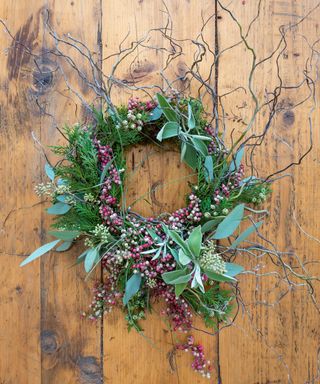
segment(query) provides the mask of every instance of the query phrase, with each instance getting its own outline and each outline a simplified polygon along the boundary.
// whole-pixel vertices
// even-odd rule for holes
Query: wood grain
[[[273,277],[260,278],[245,276],[241,280],[241,290],[246,306],[245,311],[241,311],[234,326],[220,332],[220,356],[222,383],[318,383],[319,315],[304,287],[292,287],[278,304],[279,298],[288,288],[284,283],[279,285]],[[291,265],[296,265],[295,253],[303,260],[319,260],[319,242],[310,240],[297,226],[297,221],[307,233],[317,236],[320,230],[317,221],[319,209],[315,202],[319,199],[319,191],[317,186],[319,133],[316,127],[313,133],[314,149],[299,166],[287,171],[291,176],[277,182],[273,186],[272,198],[269,203],[270,217],[262,228],[262,234],[273,242],[278,249],[290,254],[283,258]],[[291,89],[283,90],[279,100],[284,109],[278,113],[263,146],[256,151],[254,163],[260,175],[267,175],[297,160],[309,147],[308,116],[312,103],[308,103],[294,109],[295,104],[305,98],[308,92],[304,86],[299,91]],[[296,23],[316,5],[316,1],[287,1],[283,2],[267,1],[262,3],[259,19],[254,23],[248,36],[249,45],[256,51],[257,61],[269,55],[276,46],[280,37],[279,28],[282,24]],[[287,44],[279,59],[280,75],[286,85],[298,84],[302,80],[306,59],[310,54],[310,48],[302,36],[307,36],[310,46],[317,38],[317,19],[320,13],[318,9],[305,21],[288,33]],[[220,95],[239,86],[246,86],[252,58],[248,50],[240,46],[221,55],[219,70]],[[231,118],[227,123],[227,132],[243,130],[241,124],[232,119],[232,113],[247,120],[252,110],[251,98],[240,90],[224,100],[224,105]],[[265,92],[270,91],[277,82],[276,64],[274,60],[261,66],[254,77],[253,86],[257,93],[259,100],[263,101]],[[219,14],[219,41],[221,50],[239,41],[239,30],[228,14],[220,9]],[[245,31],[257,13],[257,2],[246,1],[244,5],[238,2],[229,7]],[[267,113],[260,113],[252,131],[260,132],[266,121]],[[259,260],[261,273],[276,269],[266,258]],[[246,258],[241,260],[250,270],[256,265],[257,261]],[[311,273],[320,276],[318,264],[311,266]],[[314,127],[318,125],[318,116],[312,116]],[[316,283],[316,294],[320,293]]]
[[[92,298],[91,292],[95,279],[99,278],[99,272],[93,275],[86,281],[83,266],[71,267],[76,258],[82,251],[78,245],[71,253],[54,254],[48,258],[42,258],[41,289],[41,325],[42,359],[42,382],[47,384],[60,383],[101,383],[102,369],[100,354],[100,322],[96,324],[81,318],[81,313],[86,310]],[[90,103],[94,97],[78,77],[73,69],[62,59],[56,58],[51,56],[48,65],[54,72],[52,84],[39,99],[39,103],[43,106],[45,112],[40,116],[42,129],[40,138],[45,146],[63,140],[56,126],[62,127],[66,124],[73,124],[79,121],[86,121],[87,117],[74,92],[80,92],[85,99]],[[99,54],[99,44],[97,40],[99,33],[99,27],[100,6],[98,1],[78,2],[53,2],[48,3],[49,17],[48,22],[63,40],[67,34],[85,42],[92,52]],[[73,58],[81,71],[89,73],[90,67],[76,50],[61,43],[59,47],[63,53]],[[50,48],[54,45],[49,33],[49,26],[45,25],[44,46]],[[48,217],[44,213],[43,220],[44,227],[48,227]],[[51,116],[55,117],[54,121]]]
[[[46,147],[62,139],[56,127],[89,118],[73,90],[80,93],[90,103],[93,97],[88,88],[67,64],[45,53],[53,44],[46,21],[62,36],[67,33],[85,42],[98,60],[103,57],[102,68],[107,74],[114,60],[105,58],[117,50],[121,41],[129,33],[124,45],[143,36],[151,28],[165,25],[165,7],[161,1],[133,0],[112,1],[100,0],[22,0],[0,3],[0,18],[6,21],[14,36],[25,45],[14,44],[3,28],[0,32],[0,104],[1,192],[0,359],[0,384],[71,384],[76,383],[151,384],[208,383],[191,371],[191,356],[179,353],[173,360],[174,371],[170,366],[168,356],[175,337],[160,316],[161,306],[156,306],[153,314],[143,323],[145,338],[132,331],[128,335],[122,311],[116,311],[104,318],[103,323],[93,324],[81,319],[80,314],[90,304],[93,281],[100,273],[85,282],[82,268],[69,268],[81,248],[77,248],[67,254],[51,255],[22,269],[18,266],[25,256],[46,240],[45,231],[50,224],[32,188],[42,180],[44,161],[31,136],[32,131]],[[215,339],[196,332],[196,337],[204,346],[215,367],[213,378],[209,382],[227,384],[319,384],[319,315],[304,287],[292,287],[278,304],[279,296],[287,287],[276,283],[275,279],[244,276],[240,282],[244,301],[248,304],[234,326],[223,330]],[[319,158],[319,130],[313,129],[314,148],[301,165],[290,170],[290,177],[275,183],[269,206],[271,215],[261,232],[281,250],[288,252],[286,261],[295,266],[295,254],[299,254],[303,261],[319,259],[319,208],[317,203],[320,197],[318,178]],[[127,184],[127,204],[134,205],[136,210],[145,215],[154,215],[164,211],[171,211],[184,205],[184,196],[188,191],[189,169],[180,164],[179,155],[172,146],[162,149],[149,145],[133,147],[127,154],[130,175]],[[299,158],[309,145],[308,117],[311,103],[293,108],[308,92],[303,86],[300,91],[289,89],[282,91],[281,102],[285,109],[278,113],[265,142],[258,150],[254,162],[261,175],[267,175]],[[239,29],[228,13],[219,8],[218,18],[211,18],[204,32],[212,50],[218,37],[220,54],[217,78],[211,74],[211,84],[219,83],[219,94],[228,93],[238,86],[246,86],[251,63],[250,53],[239,42]],[[261,6],[259,18],[252,24],[248,39],[260,59],[268,55],[279,41],[279,25],[297,22],[318,4],[316,0],[292,1],[264,0]],[[189,40],[196,37],[205,19],[214,13],[216,0],[170,0],[167,4],[173,23],[173,35],[180,40],[185,53],[166,70],[167,77],[183,76],[196,50]],[[279,59],[281,74],[287,85],[301,82],[311,44],[319,38],[319,7],[288,34],[287,44]],[[139,48],[134,62],[129,58],[118,68],[117,77],[130,85],[164,84],[160,73],[166,60],[164,51]],[[227,133],[239,134],[252,109],[249,93],[240,88],[223,99],[227,120]],[[260,99],[278,82],[274,59],[270,64],[264,63],[255,75],[254,85]],[[224,1],[246,30],[257,14],[257,1]],[[113,101],[126,103],[132,92],[120,86],[113,88]],[[176,82],[177,89],[196,94],[199,84],[187,80]],[[82,70],[89,74],[87,63],[73,50],[62,45],[61,49],[71,55]],[[163,37],[155,32],[147,43],[155,47],[164,45]],[[253,128],[259,133],[267,116],[262,113]],[[25,52],[25,47],[41,57],[37,63]],[[320,275],[319,265],[313,264],[308,266],[313,275]],[[209,73],[211,59],[200,64],[203,71]],[[254,268],[256,260],[243,259],[247,268]],[[271,270],[270,262],[263,258],[263,271]],[[319,115],[313,114],[314,127],[319,126]],[[234,44],[238,44],[232,50],[224,50]],[[319,47],[316,43],[314,60]],[[66,84],[61,67],[68,80]],[[319,286],[314,294],[319,296]]]
[[[0,261],[1,265],[0,284],[0,383],[41,383],[41,365],[39,339],[40,327],[40,270],[39,263],[35,263],[28,268],[23,269],[18,266],[25,256],[40,244],[41,232],[41,205],[33,191],[33,185],[40,180],[40,156],[33,143],[31,136],[32,131],[39,135],[40,125],[33,113],[28,107],[30,92],[30,79],[27,66],[28,59],[18,45],[14,43],[1,27],[0,40],[1,52],[0,59],[0,95],[1,131],[0,135],[1,157],[1,248]],[[39,26],[36,14],[32,16],[27,13],[27,5],[21,7],[17,2],[8,3],[0,2],[0,17],[7,21],[18,39],[23,39],[28,46],[37,46],[39,42],[37,30]],[[29,6],[37,9],[41,6],[40,1],[30,1]]]

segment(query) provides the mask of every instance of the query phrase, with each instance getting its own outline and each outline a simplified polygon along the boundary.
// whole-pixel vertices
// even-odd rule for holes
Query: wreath
[[[66,251],[76,242],[83,242],[86,250],[77,258],[76,263],[83,263],[88,274],[101,263],[106,274],[105,281],[95,287],[94,298],[87,316],[91,319],[98,319],[118,305],[123,309],[129,329],[134,328],[140,332],[142,320],[155,302],[162,300],[166,305],[165,316],[169,319],[173,329],[186,332],[192,330],[192,314],[201,315],[206,326],[216,331],[219,322],[225,322],[232,312],[232,304],[237,283],[237,275],[243,272],[243,267],[232,262],[237,250],[250,234],[256,231],[262,222],[256,223],[245,213],[254,210],[251,205],[257,205],[265,201],[270,191],[269,183],[253,176],[245,178],[243,165],[244,147],[239,139],[229,149],[223,139],[216,131],[200,99],[157,94],[155,98],[147,101],[130,99],[127,106],[110,105],[106,111],[95,111],[95,123],[83,126],[79,124],[65,129],[66,144],[52,147],[52,151],[61,158],[55,166],[45,164],[45,171],[50,181],[36,186],[36,194],[50,197],[52,204],[46,212],[55,217],[49,234],[56,239],[41,246],[22,262],[22,266],[54,249],[59,252]],[[127,208],[124,193],[124,185],[126,178],[125,149],[137,143],[156,143],[160,145],[169,139],[181,150],[181,161],[187,164],[197,176],[195,184],[190,183],[190,192],[186,199],[186,206],[171,213],[163,213],[156,217],[143,217],[134,211],[134,205]],[[190,335],[186,342],[176,345],[176,349],[190,350],[194,357],[193,368],[206,377],[210,377],[211,365],[205,358],[202,346],[196,343]],[[241,222],[251,221],[242,233],[239,228]]]

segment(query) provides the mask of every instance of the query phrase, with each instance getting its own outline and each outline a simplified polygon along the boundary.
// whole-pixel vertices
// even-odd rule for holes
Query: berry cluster
[[[212,368],[210,361],[205,359],[204,350],[203,346],[200,344],[196,344],[195,345],[193,336],[189,336],[187,342],[183,344],[177,344],[176,347],[177,350],[181,350],[186,352],[190,352],[193,356],[194,359],[192,363],[192,368],[199,373],[204,377],[209,379],[211,378],[211,374]]]

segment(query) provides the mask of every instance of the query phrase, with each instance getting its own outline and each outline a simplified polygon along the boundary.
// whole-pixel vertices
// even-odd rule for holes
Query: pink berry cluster
[[[202,213],[200,209],[200,205],[201,201],[194,193],[191,193],[188,198],[189,202],[188,206],[184,208],[179,209],[172,213],[168,220],[168,224],[172,229],[176,230],[180,229],[184,227],[186,223],[196,224],[200,221],[202,217]]]
[[[141,102],[139,98],[130,98],[128,102],[128,110],[131,111],[135,112],[140,111],[148,111],[148,112],[154,109],[157,105],[155,101],[154,100],[150,100],[145,102]]]
[[[102,317],[106,313],[110,313],[115,306],[119,305],[119,301],[121,297],[121,294],[112,288],[111,280],[107,279],[106,283],[99,283],[94,287],[93,292],[93,298],[92,302],[89,307],[91,312],[87,315],[86,313],[81,314],[85,317],[86,316],[91,320],[96,320]]]
[[[222,183],[220,188],[215,190],[213,200],[215,201],[216,205],[219,205],[221,201],[225,198],[229,198],[230,194],[233,189],[238,188],[242,179],[244,175],[244,168],[243,164],[241,164],[236,172],[234,172],[226,183]]]
[[[180,331],[185,333],[191,329],[192,323],[192,314],[191,309],[187,303],[184,299],[180,297],[176,297],[173,287],[163,286],[163,289],[158,289],[157,295],[161,296],[164,300],[166,305],[166,309],[161,313],[171,320],[174,331]]]
[[[118,211],[118,202],[116,198],[110,192],[114,183],[116,185],[121,185],[121,180],[120,175],[117,169],[114,164],[109,165],[113,158],[113,152],[111,147],[107,145],[105,146],[101,145],[100,141],[96,140],[95,143],[98,153],[98,159],[101,171],[108,165],[109,167],[107,174],[104,180],[99,199],[100,201],[100,206],[99,210],[102,217],[104,221],[103,223],[109,226],[111,230],[115,231],[115,227],[121,226],[123,222],[117,211]]]
[[[194,359],[192,363],[192,368],[203,376],[209,379],[211,378],[212,367],[210,361],[206,360],[203,346],[200,344],[196,344],[195,345],[193,336],[189,336],[186,343],[176,345],[176,349],[191,353],[192,354]]]

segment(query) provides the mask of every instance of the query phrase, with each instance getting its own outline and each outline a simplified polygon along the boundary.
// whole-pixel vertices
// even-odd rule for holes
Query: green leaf
[[[249,227],[239,235],[235,241],[232,244],[230,248],[230,249],[234,249],[243,241],[250,235],[256,231],[263,223],[263,221],[261,221],[257,223],[256,224]]]
[[[253,184],[263,179],[258,178],[254,176],[250,176],[246,178],[241,180],[239,184],[241,187],[244,184],[249,184],[247,185]]]
[[[187,256],[192,256],[192,254],[189,248],[187,243],[180,237],[178,233],[172,230],[169,230],[168,233],[172,240],[182,248],[184,252]]]
[[[188,283],[182,283],[180,284],[176,284],[175,287],[175,294],[178,298],[180,296],[186,287],[187,287]]]
[[[177,114],[173,108],[168,102],[165,97],[158,93],[156,96],[159,104],[164,114],[168,121],[178,122],[179,120]]]
[[[179,249],[179,254],[178,259],[180,263],[184,266],[190,263],[191,261],[190,257],[187,256],[182,249]]]
[[[188,268],[184,268],[184,269],[177,270],[169,272],[163,273],[162,276],[163,279],[166,284],[173,284],[171,285],[186,283],[191,279],[192,273],[186,273],[190,270]]]
[[[236,276],[244,270],[243,266],[233,263],[227,263],[229,262],[225,263],[226,271],[225,275],[232,277]]]
[[[97,248],[91,248],[93,249],[89,249],[85,257],[84,264],[85,271],[88,273],[92,268],[94,264],[99,256],[99,253]]]
[[[72,245],[74,243],[71,241],[65,241],[67,242],[63,242],[60,246],[56,248],[56,251],[61,252],[68,250]]]
[[[159,119],[162,115],[163,111],[162,110],[158,105],[157,107],[153,109],[148,120],[149,121],[155,121]]]
[[[206,171],[207,171],[205,176],[207,181],[213,181],[214,177],[213,170],[213,160],[212,156],[206,156],[204,164]]]
[[[140,273],[136,273],[135,275],[134,273],[126,283],[125,292],[125,294],[123,298],[123,304],[126,305],[127,305],[130,299],[139,291],[141,283],[141,275]]]
[[[214,235],[213,236],[214,239],[222,239],[227,237],[233,234],[233,233],[239,225],[243,217],[244,211],[244,204],[240,204],[233,209],[218,226]]]
[[[100,179],[100,184],[102,184],[106,176],[106,174],[110,168],[113,161],[113,159],[109,161],[104,168],[101,174]]]
[[[75,265],[79,264],[84,261],[84,260],[86,256],[86,255],[90,249],[86,249],[83,253],[78,256],[76,261],[75,264]]]
[[[66,241],[70,241],[74,239],[81,234],[80,233],[79,231],[49,231],[48,233],[53,236],[59,239]]]
[[[148,228],[147,229],[148,234],[153,238],[151,239],[158,241],[158,242],[162,240],[152,229]]]
[[[199,287],[202,292],[206,292],[205,291],[202,280],[201,275],[201,270],[199,265],[197,265],[195,269],[194,276],[191,285],[192,288],[196,288]]]
[[[202,241],[202,237],[201,226],[199,225],[192,231],[187,241],[187,243],[191,251],[195,257],[198,257],[200,254],[201,247]]]
[[[49,214],[60,215],[67,213],[71,208],[71,206],[67,204],[60,202],[57,203],[47,209],[47,211]]]
[[[191,136],[191,139],[194,146],[199,153],[205,157],[208,155],[208,150],[207,146],[203,141],[202,139],[199,139],[193,136]]]
[[[174,122],[167,122],[158,133],[157,136],[157,140],[161,141],[164,139],[170,138],[178,135],[179,133],[180,128],[178,123]]]
[[[212,219],[214,220],[210,220],[203,224],[201,228],[203,234],[204,233],[205,233],[213,230],[217,225],[220,221],[219,219]]]
[[[66,195],[59,195],[55,198],[60,202],[61,202],[65,203],[68,196]]]
[[[194,170],[198,167],[198,157],[196,149],[190,144],[185,142],[182,143],[181,155],[181,159]]]
[[[193,113],[192,108],[190,103],[188,103],[188,128],[192,130],[193,129],[195,128],[195,119]]]
[[[53,168],[47,163],[45,165],[45,170],[46,174],[51,181],[53,181],[55,177],[55,173]]]
[[[212,137],[200,135],[188,135],[198,139],[205,141],[210,141],[210,142],[212,141]]]
[[[235,156],[232,160],[229,167],[229,171],[232,172],[238,169],[241,163],[242,157],[243,159],[244,151],[244,146],[242,146],[238,151]]]
[[[224,274],[218,274],[214,272],[208,270],[204,270],[204,272],[208,277],[210,279],[215,281],[224,282],[233,282],[237,280],[233,278]]]
[[[23,266],[29,263],[38,258],[44,254],[48,252],[54,248],[60,241],[61,240],[56,240],[49,243],[43,245],[36,250],[27,257],[20,265],[21,266]]]

